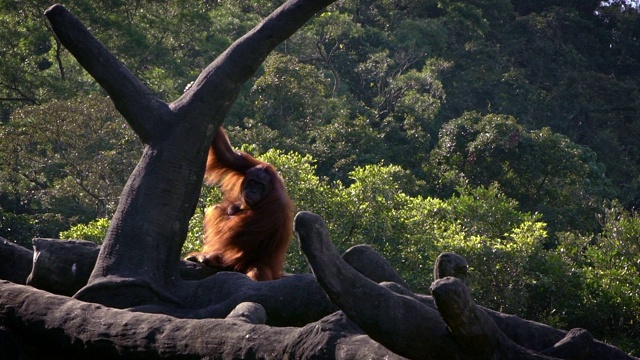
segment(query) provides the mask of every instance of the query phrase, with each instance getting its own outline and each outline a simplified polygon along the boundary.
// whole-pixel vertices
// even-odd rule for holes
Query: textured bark
[[[178,319],[167,315],[137,313],[84,302],[0,280],[0,323],[11,331],[0,326],[0,355],[22,355],[26,359],[154,359],[158,358],[187,359],[349,359],[381,358],[402,359],[368,338],[339,312],[303,327],[272,327],[246,321],[253,318],[258,305],[245,303],[235,309],[227,319]],[[350,339],[359,346],[353,348]],[[9,359],[20,357],[2,357]]]
[[[61,42],[87,71],[107,92],[117,108],[145,145],[141,159],[125,186],[95,266],[87,284],[75,294],[76,298],[120,308],[156,306],[160,311],[163,306],[170,309],[184,307],[198,296],[201,306],[219,301],[218,295],[201,292],[202,284],[183,281],[178,269],[180,250],[186,237],[189,220],[195,209],[202,182],[207,151],[215,132],[222,124],[241,87],[255,72],[267,55],[315,14],[334,0],[289,0],[247,34],[236,41],[207,67],[189,89],[176,101],[168,104],[159,99],[119,61],[70,13],[61,5],[54,5],[44,13]]]
[[[550,359],[539,351],[562,358],[574,358],[575,352],[568,355],[561,349],[570,347],[565,345],[567,333],[548,326],[487,310],[474,304],[465,283],[466,271],[457,271],[461,268],[450,264],[466,264],[466,260],[454,256],[443,254],[436,263],[434,273],[437,277],[452,271],[461,275],[462,279],[449,276],[435,281],[432,286],[435,302],[429,297],[413,295],[402,286],[380,286],[356,271],[339,256],[329,237],[327,228],[320,217],[312,213],[302,212],[296,216],[295,227],[301,246],[318,281],[334,303],[355,323],[372,338],[397,353],[412,359]],[[633,359],[616,348],[597,341],[591,341],[592,351],[587,354],[578,353],[584,359]],[[588,337],[582,337],[582,341],[588,342]]]

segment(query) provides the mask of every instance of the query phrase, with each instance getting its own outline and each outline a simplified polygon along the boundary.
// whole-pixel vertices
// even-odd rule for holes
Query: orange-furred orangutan
[[[292,234],[293,206],[288,196],[282,179],[272,165],[258,160],[246,153],[234,151],[224,131],[220,127],[210,148],[206,167],[205,180],[208,184],[218,184],[223,194],[222,202],[206,210],[204,220],[204,244],[201,252],[188,254],[187,259],[218,269],[242,272],[257,281],[277,279],[282,277],[286,251]]]

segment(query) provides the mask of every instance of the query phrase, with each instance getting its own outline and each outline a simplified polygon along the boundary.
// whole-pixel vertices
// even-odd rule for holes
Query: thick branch
[[[409,288],[405,281],[400,276],[391,266],[385,258],[381,254],[377,252],[369,245],[356,245],[347,250],[342,256],[342,257],[348,264],[366,277],[377,283],[388,282],[395,283],[408,290]]]
[[[28,276],[31,271],[31,265],[33,256],[33,252],[17,244],[13,243],[6,239],[0,237],[0,279],[8,280],[14,282],[14,283],[25,284]]]
[[[183,359],[336,359],[340,360],[373,358],[402,359],[368,338],[340,313],[335,313],[318,322],[299,328],[284,327],[280,328],[251,323],[252,319],[260,322],[260,310],[254,305],[243,305],[236,308],[228,319],[208,319],[200,320],[178,319],[165,315],[136,313],[88,303],[0,280],[0,333],[4,330],[23,347],[27,359],[55,358],[94,359],[153,359],[160,358]],[[0,350],[16,344],[4,344],[0,341]]]
[[[153,132],[158,125],[157,121],[166,120],[168,113],[168,106],[162,101],[153,95],[151,91],[138,79],[89,32],[85,26],[66,9],[62,5],[56,4],[45,11],[45,15],[48,19],[54,32],[60,41],[73,55],[85,70],[106,90],[118,110],[126,119],[144,143],[148,143]],[[150,122],[149,118],[156,121]]]
[[[179,268],[180,276],[186,280],[202,280],[187,282],[182,292],[186,294],[197,294],[178,307],[171,307],[158,304],[145,304],[131,309],[140,312],[160,313],[182,318],[220,318],[226,316],[234,307],[243,302],[259,303],[266,310],[267,324],[279,326],[301,326],[319,319],[337,310],[311,275],[307,274],[291,275],[277,281],[257,282],[250,280],[244,274],[224,272],[211,277],[213,273],[210,269],[189,261],[180,261]],[[99,251],[99,246],[85,241],[46,239],[34,239],[35,253],[18,245],[0,238],[0,278],[17,283],[30,285],[39,289],[62,295],[72,295],[87,283]],[[131,291],[109,301],[113,306],[126,307],[137,294]]]
[[[553,359],[525,349],[517,345],[505,336],[488,315],[474,303],[463,280],[452,277],[447,277],[434,282],[431,288],[432,293],[439,311],[460,348],[475,358],[486,359],[507,359],[512,358],[523,359]]]
[[[306,212],[299,212],[295,218],[294,227],[302,248],[317,279],[332,301],[372,338],[400,355],[415,359],[426,358],[436,359],[441,358],[450,358],[456,348],[438,312],[413,298],[397,294],[365,277],[341,259],[336,249],[331,242],[326,226],[319,216]]]
[[[216,125],[211,131],[211,135],[219,127],[243,84],[248,81],[271,51],[282,42],[292,35],[313,16],[336,0],[289,0],[272,13],[247,34],[237,40],[223,53],[203,71],[188,91],[179,99],[171,105],[175,110],[184,108],[188,114],[185,118],[203,117],[213,119],[212,123]]]

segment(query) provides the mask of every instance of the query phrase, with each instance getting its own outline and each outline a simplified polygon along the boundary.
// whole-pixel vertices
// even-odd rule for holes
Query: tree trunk
[[[178,272],[180,250],[186,237],[189,221],[195,209],[202,182],[207,151],[215,132],[222,124],[241,87],[254,73],[269,53],[319,11],[334,0],[289,0],[247,34],[236,41],[203,71],[191,87],[177,100],[168,104],[159,99],[100,43],[73,15],[60,5],[54,5],[45,12],[54,32],[62,43],[107,92],[118,110],[125,118],[145,145],[141,159],[126,184],[88,284],[75,294],[76,298],[120,308],[125,308],[153,304],[171,307],[185,307],[202,285],[184,282]],[[211,303],[215,295],[197,293],[203,303]]]

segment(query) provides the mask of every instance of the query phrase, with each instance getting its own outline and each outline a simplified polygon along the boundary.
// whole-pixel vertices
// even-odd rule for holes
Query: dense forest
[[[471,290],[478,304],[562,328],[583,327],[637,356],[640,350],[640,218],[635,210],[640,204],[640,14],[637,1],[560,0],[341,0],[327,9],[276,50],[242,91],[224,124],[233,144],[277,166],[298,209],[314,211],[324,218],[339,249],[366,242],[382,252],[416,292],[428,292],[433,261],[442,250],[464,254],[471,265]],[[0,1],[0,236],[29,247],[33,237],[76,238],[100,241],[126,181],[140,156],[141,144],[106,95],[55,38],[43,16],[47,1]],[[278,5],[278,0],[122,1],[71,0],[65,3],[117,57],[163,99],[176,99],[212,59]],[[202,211],[220,196],[214,189],[204,188],[184,249],[185,253],[200,246]],[[297,245],[292,245],[287,260],[288,272],[308,272]]]

